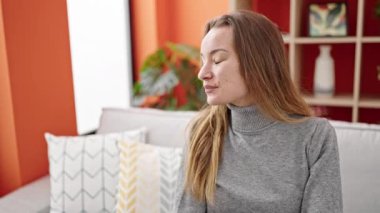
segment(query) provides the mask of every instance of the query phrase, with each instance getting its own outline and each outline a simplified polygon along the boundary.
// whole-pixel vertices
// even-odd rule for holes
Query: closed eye
[[[213,61],[214,64],[218,64],[222,62],[222,60],[218,61]]]

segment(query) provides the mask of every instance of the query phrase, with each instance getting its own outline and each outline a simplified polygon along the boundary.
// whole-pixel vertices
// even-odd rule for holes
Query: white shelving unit
[[[352,95],[338,95],[331,98],[327,97],[317,97],[308,95],[304,95],[304,98],[307,102],[308,103],[312,105],[334,106],[345,107],[349,107],[353,106],[354,100]]]
[[[290,56],[290,66],[293,79],[297,85],[300,85],[301,65],[300,67],[301,56],[301,50],[300,45],[307,44],[330,44],[349,43],[355,45],[354,70],[353,93],[349,95],[338,95],[331,98],[324,98],[307,95],[304,95],[305,100],[311,105],[315,105],[339,107],[352,107],[352,122],[358,122],[359,118],[359,108],[376,108],[380,109],[380,97],[366,97],[361,94],[360,87],[362,68],[362,52],[363,44],[372,43],[380,43],[380,36],[373,37],[363,36],[364,12],[364,8],[365,0],[358,0],[357,11],[357,22],[356,35],[354,36],[330,38],[319,38],[301,37],[300,28],[300,23],[301,11],[303,0],[290,0],[290,35],[287,42],[289,46]]]
[[[358,38],[354,37],[350,36],[352,37],[347,37],[329,38],[317,38],[301,37],[297,37],[294,39],[294,43],[297,44],[318,44],[322,43],[326,44],[343,43],[355,43],[357,39]]]
[[[380,43],[380,36],[364,36],[363,33],[365,0],[357,0],[357,16],[356,31],[354,36],[342,37],[329,37],[325,38],[321,37],[307,37],[301,36],[301,23],[308,20],[302,20],[303,0],[290,0],[289,34],[283,35],[284,41],[287,45],[289,50],[289,63],[292,77],[296,85],[300,88],[300,81],[302,73],[302,68],[301,64],[302,56],[302,45],[315,44],[351,44],[355,46],[354,65],[353,90],[352,94],[342,95],[337,95],[331,98],[323,98],[305,94],[304,97],[308,104],[315,105],[337,107],[348,107],[352,108],[352,122],[359,122],[359,108],[371,108],[380,109],[380,95],[372,97],[368,97],[362,94],[360,90],[361,74],[363,73],[362,66],[362,50],[364,44],[369,45],[377,43]],[[252,9],[252,0],[230,0],[230,5],[232,10],[241,9]]]

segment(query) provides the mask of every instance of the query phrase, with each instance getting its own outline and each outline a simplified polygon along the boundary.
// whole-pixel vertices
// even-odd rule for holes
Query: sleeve
[[[326,212],[333,213],[339,213],[343,212],[342,193],[338,146],[335,130],[325,118],[318,123],[307,150],[309,170],[309,176],[304,191],[302,203],[302,213]]]
[[[183,152],[183,157],[179,171],[178,181],[177,182],[176,193],[173,212],[177,213],[202,213],[207,212],[207,210],[206,203],[204,202],[197,201],[191,194],[185,191],[185,187],[184,185],[185,179],[184,174],[185,176],[185,164],[187,157],[187,148],[185,148]],[[187,147],[186,144],[185,147]]]

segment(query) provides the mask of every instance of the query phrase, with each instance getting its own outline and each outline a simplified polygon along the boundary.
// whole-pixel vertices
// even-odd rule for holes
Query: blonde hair
[[[234,48],[238,56],[240,67],[240,71],[250,94],[253,96],[257,107],[262,113],[271,118],[278,121],[291,123],[303,121],[312,115],[311,110],[303,99],[291,80],[288,62],[285,53],[285,48],[281,34],[275,25],[264,16],[250,11],[240,11],[224,15],[208,22],[205,31],[205,36],[212,28],[225,27],[231,27],[233,32]],[[228,128],[229,114],[226,106],[222,105],[215,106],[206,106],[199,114],[191,124],[186,166],[185,188],[191,192],[195,198],[201,201],[206,201],[211,204],[214,203],[214,195],[219,163],[223,147],[223,142]],[[292,114],[302,115],[295,117]]]

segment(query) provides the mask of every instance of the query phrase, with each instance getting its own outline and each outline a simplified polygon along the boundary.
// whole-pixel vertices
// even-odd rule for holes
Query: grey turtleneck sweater
[[[325,118],[311,118],[304,122],[295,124],[284,123],[271,120],[263,115],[254,107],[237,107],[229,105],[228,107],[231,113],[229,130],[226,136],[216,182],[215,204],[213,205],[195,200],[190,193],[184,191],[184,166],[180,171],[178,192],[175,203],[175,212],[184,213],[213,212],[223,213],[240,212],[275,213],[311,213],[315,212],[326,213],[342,212],[342,201],[341,184],[338,149],[335,132],[333,128]]]

